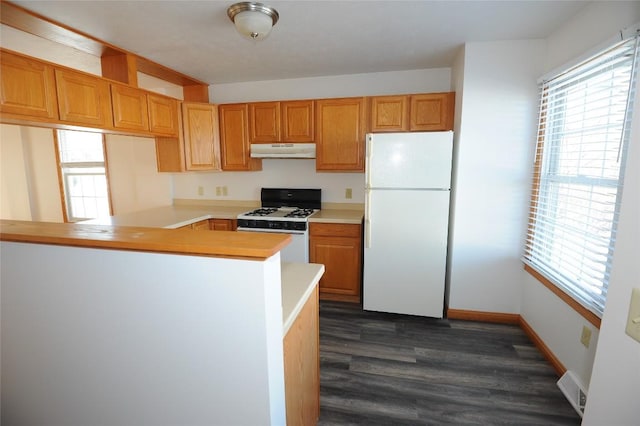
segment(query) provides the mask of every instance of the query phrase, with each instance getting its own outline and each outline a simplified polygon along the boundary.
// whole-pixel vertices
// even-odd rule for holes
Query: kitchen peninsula
[[[286,350],[317,344],[317,284],[325,268],[321,264],[281,264],[279,252],[291,238],[285,235],[160,229],[152,228],[0,221],[2,260],[2,373],[3,417],[15,424],[92,424],[98,420],[111,424],[284,424],[291,412],[288,365],[293,355]],[[315,332],[298,334],[297,316],[307,316],[316,317]],[[301,364],[310,368],[310,376],[317,379],[317,360]],[[287,340],[306,338],[310,341],[290,345]]]

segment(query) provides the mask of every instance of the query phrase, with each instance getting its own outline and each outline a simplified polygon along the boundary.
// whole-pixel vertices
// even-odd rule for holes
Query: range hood
[[[298,158],[307,159],[316,157],[316,147],[315,143],[276,143],[272,144],[251,144],[250,150],[250,156],[253,158]]]

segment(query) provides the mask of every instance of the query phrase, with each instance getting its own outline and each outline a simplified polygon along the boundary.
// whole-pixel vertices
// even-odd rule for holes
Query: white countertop
[[[84,224],[118,226],[150,227],[172,229],[179,228],[201,220],[212,219],[236,219],[238,215],[252,209],[245,206],[193,206],[171,205],[122,214],[109,217],[82,222]]]
[[[303,263],[296,263],[282,262],[281,269],[283,325],[283,337],[285,336],[315,288],[324,272],[325,268],[323,264]]]
[[[364,214],[364,210],[346,209],[334,209],[322,209],[310,217],[309,218],[309,222],[335,223],[354,224],[359,224],[363,221]]]
[[[157,228],[176,229],[205,219],[235,219],[240,214],[254,209],[245,205],[186,205],[180,204],[160,207],[122,214],[109,217],[82,222],[82,224],[116,226],[153,227]],[[364,212],[360,209],[340,209],[331,208],[320,210],[309,218],[309,222],[342,223],[361,224]]]

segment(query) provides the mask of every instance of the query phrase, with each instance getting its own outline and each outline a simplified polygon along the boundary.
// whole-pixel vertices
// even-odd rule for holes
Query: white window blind
[[[622,193],[624,169],[635,89],[635,67],[638,55],[637,37],[621,42],[589,60],[541,84],[539,127],[533,190],[524,259],[526,263],[598,316],[602,315],[606,299],[610,270],[614,251],[619,210]]]

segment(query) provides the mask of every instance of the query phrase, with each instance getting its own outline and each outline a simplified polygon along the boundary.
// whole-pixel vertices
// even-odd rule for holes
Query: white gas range
[[[261,188],[261,208],[246,212],[238,215],[238,231],[263,232],[277,232],[291,234],[292,242],[281,251],[281,261],[309,263],[309,242],[308,219],[321,209],[321,189],[314,189]]]

